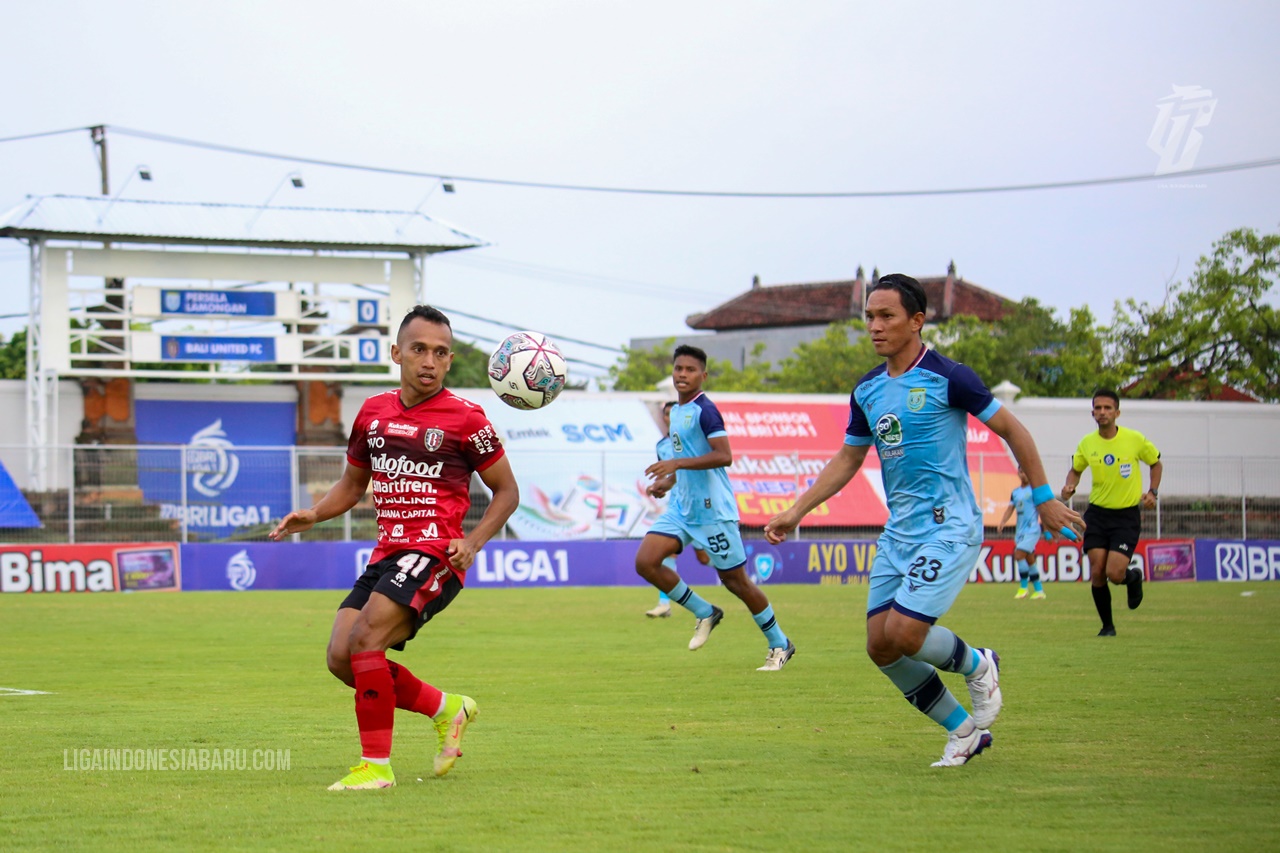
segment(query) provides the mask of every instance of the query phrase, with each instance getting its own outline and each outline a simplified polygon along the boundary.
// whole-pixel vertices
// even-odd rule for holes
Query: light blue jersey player
[[[948,730],[948,741],[942,757],[934,766],[961,766],[993,743],[989,730],[1002,706],[997,655],[989,649],[973,648],[937,622],[959,594],[977,560],[982,540],[982,519],[974,497],[966,459],[967,415],[978,417],[1006,441],[1031,478],[1037,511],[1048,530],[1068,530],[1073,536],[1084,529],[1081,517],[1052,496],[1034,441],[1019,421],[996,401],[972,370],[925,348],[921,336],[927,302],[925,292],[915,279],[896,273],[879,279],[870,289],[866,307],[867,331],[878,354],[887,361],[858,381],[851,396],[851,414],[844,445],[791,508],[770,520],[764,531],[774,545],[784,540],[806,514],[837,493],[859,470],[873,443],[879,456],[889,516],[872,565],[867,608],[867,653],[912,705]],[[943,685],[937,670],[964,674],[973,706],[971,715]]]
[[[679,402],[671,409],[669,431],[674,456],[650,465],[645,473],[654,480],[648,491],[656,498],[671,493],[667,511],[656,521],[642,541],[636,557],[636,572],[696,616],[694,636],[688,644],[691,651],[702,647],[725,613],[697,595],[667,562],[689,545],[706,552],[723,585],[746,605],[769,645],[766,660],[760,671],[780,671],[795,653],[795,647],[779,626],[767,597],[745,573],[746,556],[740,533],[737,502],[726,471],[733,458],[728,436],[718,409],[701,391],[707,375],[705,351],[685,344],[674,349],[672,376]]]
[[[1032,583],[1031,600],[1042,600],[1046,598],[1038,567],[1035,563],[1035,548],[1042,533],[1033,498],[1033,492],[1024,469],[1018,468],[1021,486],[1012,491],[1009,504],[997,527],[997,533],[1001,533],[1011,516],[1016,513],[1014,558],[1019,577],[1020,587],[1014,599],[1026,599],[1029,593],[1028,584]]]
[[[674,458],[675,452],[673,443],[669,434],[671,409],[675,406],[675,401],[669,401],[663,404],[661,412],[664,435],[657,443],[655,449],[658,460],[666,460]],[[644,613],[648,618],[668,618],[671,613],[670,597],[664,592],[659,590],[658,604]],[[698,561],[704,565],[710,564],[709,557],[705,551],[699,548],[695,548],[695,554]],[[673,571],[678,571],[675,556],[663,560],[663,565]]]

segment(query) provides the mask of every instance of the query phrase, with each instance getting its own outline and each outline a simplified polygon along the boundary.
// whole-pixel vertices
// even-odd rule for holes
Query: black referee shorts
[[[1083,516],[1086,526],[1083,547],[1085,551],[1100,549],[1122,553],[1128,557],[1132,557],[1141,533],[1141,505],[1120,509],[1112,509],[1089,504]]]

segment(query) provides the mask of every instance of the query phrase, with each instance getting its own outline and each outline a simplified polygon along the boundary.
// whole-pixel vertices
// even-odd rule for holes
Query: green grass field
[[[1280,664],[1280,586],[1261,584],[1150,584],[1143,609],[1130,615],[1117,594],[1119,638],[1100,639],[1088,592],[1083,585],[1050,585],[1047,602],[1012,601],[1012,586],[971,586],[944,621],[961,636],[1002,653],[1005,702],[992,749],[963,768],[932,769],[946,742],[943,731],[910,707],[862,653],[864,587],[782,586],[767,589],[799,653],[781,674],[756,673],[766,648],[745,610],[722,589],[702,590],[729,613],[704,650],[687,652],[692,617],[646,620],[651,595],[642,589],[468,590],[397,658],[427,681],[477,697],[480,712],[455,771],[441,780],[429,775],[435,739],[426,719],[399,712],[393,761],[400,784],[387,791],[327,792],[359,755],[351,694],[324,670],[323,651],[339,592],[0,596],[0,687],[49,691],[50,695],[0,696],[0,849],[341,850],[1232,850],[1280,850]],[[289,749],[289,770],[82,771],[66,769],[68,749]],[[968,704],[961,678],[948,674],[944,680]]]

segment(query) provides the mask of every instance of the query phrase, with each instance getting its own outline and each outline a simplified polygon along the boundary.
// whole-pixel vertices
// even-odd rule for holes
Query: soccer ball
[[[511,334],[501,342],[489,359],[488,374],[491,386],[501,400],[514,408],[529,410],[542,408],[556,399],[565,386],[568,372],[565,360],[554,344],[544,335],[530,330]]]

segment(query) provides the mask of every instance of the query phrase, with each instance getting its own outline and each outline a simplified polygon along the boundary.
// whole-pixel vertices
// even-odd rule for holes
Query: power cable
[[[699,304],[706,298],[723,299],[721,294],[653,284],[631,280],[495,257],[458,255],[452,258],[450,253],[438,256],[435,260],[442,263],[461,265],[527,278],[535,278],[573,286],[598,287],[603,285],[615,288],[623,288],[647,295],[659,296],[671,300]]]
[[[478,341],[482,341],[497,344],[501,339],[491,337],[484,335],[480,335],[473,332],[457,328],[456,332],[459,336],[472,339]],[[578,364],[607,372],[611,367],[580,359],[561,355],[568,363]]]
[[[320,166],[385,174],[490,185],[583,192],[661,196],[717,198],[806,199],[841,198],[885,198],[985,194],[1088,187],[1180,179],[1210,174],[1266,168],[1280,165],[1280,157],[1192,169],[1164,175],[1146,174],[1089,179],[978,187],[911,190],[806,192],[789,191],[785,192],[686,190],[571,184],[479,177],[383,167],[283,154],[189,139],[128,128],[108,126],[114,133],[143,139],[234,154]]]
[[[436,307],[443,311],[471,319],[489,323],[518,331],[526,331],[525,327],[491,319],[437,304]],[[618,347],[603,345],[551,332],[541,332],[556,341],[563,341],[592,347],[614,353],[621,354],[625,351]]]
[[[9,137],[0,138],[0,143],[5,143],[53,136],[91,130],[91,127],[77,127],[66,129],[33,133]]]
[[[465,312],[435,303],[435,307],[443,311],[498,326],[518,331],[525,331],[527,326],[515,324]],[[625,351],[620,348],[610,345],[604,345],[571,337],[553,332],[541,332],[555,340],[562,340],[620,354]],[[385,291],[365,284],[353,284],[355,288],[381,295],[386,295]],[[489,339],[495,342],[499,339]]]

